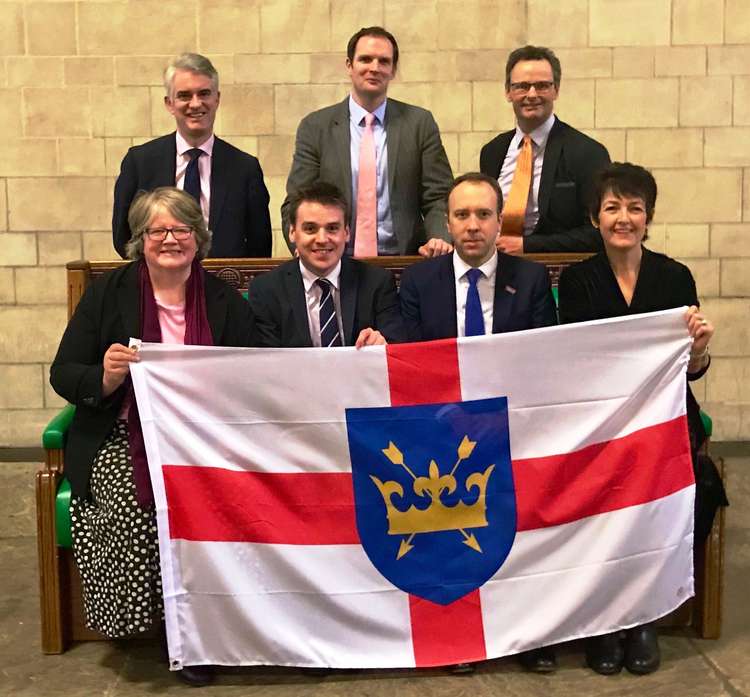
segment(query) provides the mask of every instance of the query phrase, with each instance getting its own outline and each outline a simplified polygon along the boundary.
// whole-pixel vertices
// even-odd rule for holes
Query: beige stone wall
[[[685,261],[695,273],[706,311],[719,327],[713,345],[714,366],[696,390],[715,419],[717,439],[750,439],[750,4],[745,0],[563,0],[224,0],[0,1],[0,118],[7,141],[0,151],[0,446],[36,445],[44,423],[62,404],[48,386],[48,366],[66,321],[64,263],[75,258],[112,258],[110,224],[112,187],[125,149],[173,129],[162,103],[161,71],[168,55],[194,49],[211,57],[221,74],[222,102],[216,125],[218,134],[260,157],[272,198],[272,218],[276,226],[297,123],[306,112],[342,98],[348,92],[343,62],[347,38],[363,24],[383,24],[395,33],[403,50],[399,77],[390,94],[433,110],[455,173],[477,168],[480,145],[514,122],[502,94],[503,64],[509,49],[525,42],[547,44],[557,51],[564,65],[559,116],[606,143],[614,160],[628,159],[653,168],[661,190],[651,246]],[[286,252],[277,235],[276,253]]]

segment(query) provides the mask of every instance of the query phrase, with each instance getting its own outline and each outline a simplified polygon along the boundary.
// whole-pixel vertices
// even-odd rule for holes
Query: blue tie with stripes
[[[321,347],[342,346],[332,288],[332,284],[326,279],[318,279],[315,281],[321,290],[321,295],[319,309],[320,333]]]

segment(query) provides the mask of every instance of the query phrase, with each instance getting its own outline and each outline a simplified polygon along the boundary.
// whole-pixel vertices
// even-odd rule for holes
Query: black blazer
[[[408,341],[422,341],[456,337],[457,331],[455,277],[453,265],[453,253],[419,262],[406,268],[401,276],[400,293],[401,309]],[[496,277],[492,333],[503,333],[548,326],[557,324],[556,311],[547,270],[544,266],[515,256],[499,253]]]
[[[305,293],[298,259],[292,259],[271,271],[256,277],[249,287],[248,295],[255,330],[254,345],[269,347],[313,347],[310,334]],[[348,257],[342,257],[340,282],[340,300],[344,333],[344,345],[352,346],[362,329],[370,327],[381,332],[388,342],[399,342],[405,338],[399,310],[397,292],[392,274],[388,271]]]
[[[591,188],[594,175],[611,161],[608,152],[601,144],[556,118],[545,148],[538,199],[539,211],[539,220],[532,234],[524,237],[523,251],[527,253],[597,251],[601,250],[601,239],[599,233],[591,224],[589,216]],[[480,155],[480,172],[494,178],[498,178],[515,129],[499,135],[483,146]]]
[[[212,243],[209,256],[237,258],[248,257],[270,257],[272,249],[272,234],[268,207],[269,195],[263,179],[263,173],[257,159],[216,136],[212,153],[210,206],[208,227],[212,232]],[[125,246],[131,235],[128,223],[128,210],[138,190],[151,190],[160,186],[174,186],[176,170],[176,139],[173,133],[129,149],[122,162],[120,174],[115,184],[112,226],[114,247],[121,256],[125,258]]]
[[[140,337],[138,263],[132,263],[104,275],[87,288],[67,326],[50,370],[50,383],[58,394],[77,407],[68,434],[65,457],[65,473],[70,481],[73,495],[86,496],[92,465],[97,452],[115,424],[125,393],[123,386],[106,398],[102,398],[103,356],[112,343],[128,344],[129,337]],[[251,346],[252,325],[248,305],[238,293],[217,277],[207,274],[205,278],[206,309],[215,345],[228,346]]]

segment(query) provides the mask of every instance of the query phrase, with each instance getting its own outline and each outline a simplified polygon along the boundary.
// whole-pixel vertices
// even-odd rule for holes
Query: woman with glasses
[[[199,261],[207,255],[212,239],[195,198],[171,186],[139,194],[130,207],[128,219],[133,235],[126,248],[130,263],[102,276],[87,288],[67,326],[50,371],[50,381],[55,391],[77,407],[66,444],[65,472],[72,486],[71,523],[74,557],[82,578],[86,625],[111,639],[144,632],[160,621],[163,611],[154,504],[129,367],[139,360],[136,348],[129,348],[129,339],[178,344],[250,346],[252,322],[247,303],[229,285],[204,271]],[[183,669],[181,677],[192,684],[207,684],[213,675],[201,666]]]
[[[558,284],[560,322],[567,323],[601,319],[671,309],[686,306],[685,323],[686,331],[693,339],[687,370],[687,381],[702,378],[710,365],[709,344],[715,329],[700,309],[694,279],[686,266],[662,254],[652,252],[641,244],[647,239],[647,229],[654,215],[657,187],[653,175],[642,167],[628,163],[613,163],[595,177],[591,211],[592,222],[601,234],[604,251],[563,271]],[[636,675],[654,672],[661,662],[656,627],[652,621],[626,630],[624,637],[618,632],[590,638],[586,646],[586,662],[596,672],[607,675],[620,672],[623,666]],[[696,526],[696,542],[707,535],[717,506],[727,504],[721,480],[714,470],[715,489],[706,498],[699,482],[697,490],[698,521],[707,520],[709,524]],[[690,389],[686,384],[686,412],[694,463],[699,449],[707,437],[700,416],[699,407]]]

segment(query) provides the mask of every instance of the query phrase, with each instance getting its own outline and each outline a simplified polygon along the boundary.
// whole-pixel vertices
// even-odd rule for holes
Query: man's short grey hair
[[[181,70],[185,70],[207,76],[212,82],[214,88],[218,93],[219,87],[219,77],[217,71],[209,59],[199,54],[193,53],[184,53],[171,59],[168,64],[164,72],[164,84],[167,96],[171,97],[173,81],[176,71]]]

